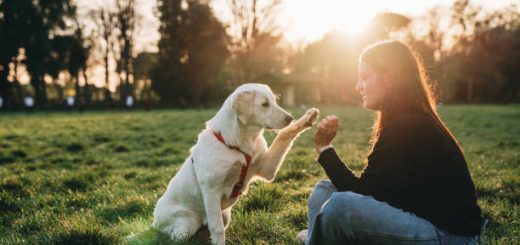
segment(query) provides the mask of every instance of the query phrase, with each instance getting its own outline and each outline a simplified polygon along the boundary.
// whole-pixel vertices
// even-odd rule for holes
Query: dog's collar
[[[244,155],[246,162],[242,167],[239,181],[234,185],[233,190],[231,194],[231,197],[235,198],[241,195],[241,190],[244,184],[244,182],[247,172],[249,166],[252,159],[252,156],[246,153],[236,146],[227,145],[221,133],[219,132],[213,132],[214,135],[217,139],[219,141],[223,144],[230,149],[232,149],[238,151]]]

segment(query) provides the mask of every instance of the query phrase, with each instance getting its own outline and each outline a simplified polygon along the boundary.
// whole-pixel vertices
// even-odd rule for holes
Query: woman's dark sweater
[[[430,116],[422,114],[406,114],[393,119],[392,123],[380,131],[380,136],[368,158],[368,163],[359,179],[351,172],[338,156],[333,148],[327,149],[320,154],[318,161],[324,168],[329,178],[339,191],[349,191],[372,196],[377,200],[386,202],[393,206],[413,213],[429,221],[437,227],[456,235],[471,236],[479,234],[482,222],[481,211],[476,201],[475,189],[464,158],[455,143]]]

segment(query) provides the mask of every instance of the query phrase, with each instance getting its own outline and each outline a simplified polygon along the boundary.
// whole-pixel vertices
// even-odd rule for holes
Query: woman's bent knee
[[[324,222],[330,225],[338,225],[349,226],[353,225],[352,222],[352,216],[359,216],[359,213],[361,213],[364,205],[363,203],[365,200],[365,196],[356,193],[350,192],[339,192],[333,194],[329,200],[324,204],[320,212],[322,216]]]
[[[320,214],[322,219],[322,223],[327,226],[336,225],[340,224],[345,226],[344,222],[348,222],[350,213],[345,207],[344,198],[339,194],[333,194],[331,198],[323,205],[321,211],[320,209]]]
[[[338,192],[333,194],[330,199],[331,205],[337,206],[342,208],[345,209],[351,210],[360,206],[363,206],[366,201],[369,197],[352,192],[348,191],[349,192]]]
[[[318,182],[315,186],[308,201],[309,206],[310,205],[319,202],[321,207],[322,204],[335,192],[337,192],[337,190],[329,179],[323,179],[319,181]]]
[[[315,189],[325,189],[330,190],[337,191],[337,190],[333,184],[329,179],[322,179],[318,181],[314,188]]]

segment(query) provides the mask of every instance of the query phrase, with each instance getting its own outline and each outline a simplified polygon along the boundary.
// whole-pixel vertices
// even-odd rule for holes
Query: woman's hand
[[[333,115],[328,115],[328,116],[321,120],[317,125],[317,129],[315,133],[314,139],[314,143],[316,151],[319,153],[319,150],[323,147],[331,144],[332,141],[336,135],[339,127],[339,120],[337,116]]]

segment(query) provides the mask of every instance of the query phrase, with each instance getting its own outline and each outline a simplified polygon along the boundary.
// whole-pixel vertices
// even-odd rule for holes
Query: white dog
[[[214,117],[206,123],[206,128],[199,134],[197,144],[190,149],[191,154],[186,160],[178,172],[171,180],[166,191],[158,201],[154,211],[154,218],[153,225],[173,238],[190,237],[203,225],[207,225],[211,235],[211,239],[214,244],[225,244],[225,229],[230,221],[231,208],[237,201],[239,196],[247,192],[249,183],[259,178],[269,181],[273,180],[287,153],[296,137],[315,122],[318,116],[318,109],[310,109],[299,119],[292,123],[293,117],[277,105],[275,97],[268,86],[261,84],[244,84],[236,89],[225,101],[223,105]],[[269,148],[263,136],[264,129],[281,129]]]

